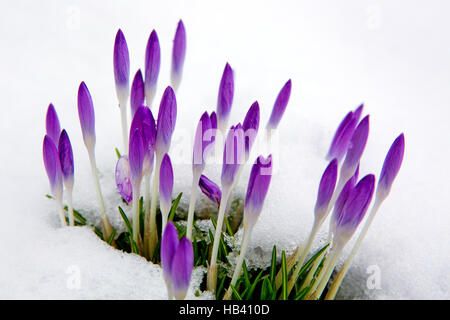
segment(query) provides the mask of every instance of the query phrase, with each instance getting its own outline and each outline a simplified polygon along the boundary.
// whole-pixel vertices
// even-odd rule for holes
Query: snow
[[[121,1],[20,1],[6,5],[0,14],[0,35],[3,43],[0,55],[1,87],[4,114],[1,118],[2,156],[0,198],[3,227],[0,233],[0,298],[57,299],[165,299],[166,292],[160,269],[135,255],[122,253],[104,244],[87,228],[60,228],[54,203],[44,197],[49,188],[42,161],[42,143],[46,108],[52,101],[73,144],[75,163],[74,206],[85,212],[88,219],[98,219],[98,208],[86,150],[83,145],[76,107],[76,94],[79,83],[84,79],[91,92],[96,110],[97,160],[108,214],[114,227],[124,228],[116,208],[120,201],[114,185],[115,147],[121,148],[120,115],[113,81],[112,52],[115,33],[119,27],[123,30],[130,50],[132,75],[143,63],[146,41],[153,27],[157,30],[162,50],[162,66],[159,79],[158,98],[169,81],[171,44],[178,19],[182,18],[186,27],[188,45],[183,79],[178,94],[178,120],[171,151],[175,173],[175,193],[184,192],[182,204],[187,205],[191,183],[190,146],[198,119],[203,111],[215,109],[218,85],[225,62],[229,62],[235,71],[236,92],[230,123],[241,121],[253,101],[257,99],[265,122],[278,92],[287,79],[292,78],[293,90],[287,111],[280,124],[278,148],[274,149],[274,161],[279,161],[262,214],[251,239],[249,256],[271,251],[273,246],[292,252],[297,244],[306,239],[313,220],[312,210],[320,177],[327,164],[324,158],[336,127],[346,113],[364,101],[366,113],[371,113],[370,137],[361,164],[361,175],[372,172],[378,175],[388,148],[397,135],[404,131],[406,142],[405,160],[390,196],[383,204],[342,286],[337,298],[364,299],[450,299],[449,268],[450,219],[448,203],[450,173],[448,163],[448,127],[450,92],[450,46],[445,41],[450,24],[446,15],[450,6],[446,1],[346,1],[345,6],[333,1],[299,2],[228,1],[224,2],[196,1],[137,1],[132,4]],[[380,289],[371,289],[366,285],[370,266],[378,266],[381,278]],[[220,165],[207,166],[206,175],[218,183],[220,175]],[[188,297],[192,299],[203,270],[196,270]],[[249,171],[247,166],[236,194],[244,194]],[[324,226],[314,244],[315,250],[323,243],[328,226]],[[206,292],[200,298],[212,298]]]

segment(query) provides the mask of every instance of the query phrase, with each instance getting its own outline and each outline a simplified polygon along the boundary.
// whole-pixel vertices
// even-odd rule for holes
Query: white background
[[[270,250],[273,244],[289,251],[306,238],[313,219],[312,210],[320,177],[326,165],[324,158],[336,127],[346,113],[364,101],[366,113],[371,114],[371,130],[368,144],[361,163],[361,174],[374,173],[377,177],[390,144],[401,132],[405,132],[406,148],[404,163],[390,196],[383,205],[337,298],[449,299],[449,243],[450,211],[448,207],[449,187],[450,52],[449,35],[449,4],[445,1],[92,1],[23,1],[3,2],[0,18],[1,165],[0,298],[107,298],[132,299],[166,298],[166,293],[159,269],[137,257],[120,253],[106,246],[86,228],[60,228],[53,202],[43,198],[49,189],[42,161],[42,141],[45,130],[45,113],[49,102],[54,103],[63,127],[67,129],[73,145],[76,165],[74,205],[93,219],[97,205],[77,116],[76,95],[79,83],[84,80],[92,93],[96,114],[98,167],[102,174],[102,184],[110,217],[116,227],[122,227],[117,211],[118,197],[114,184],[115,148],[121,144],[120,116],[114,86],[112,59],[115,32],[121,27],[127,39],[131,61],[131,76],[143,66],[146,41],[153,28],[157,30],[161,46],[162,62],[157,100],[169,82],[171,45],[177,22],[182,17],[187,31],[187,53],[182,84],[177,95],[178,105],[177,136],[191,135],[202,112],[214,110],[221,73],[227,60],[235,71],[235,96],[231,122],[241,121],[253,101],[259,100],[264,126],[280,87],[291,77],[293,85],[291,99],[280,127],[279,170],[274,177],[265,207],[252,239],[253,254]],[[184,203],[188,200],[191,175],[189,164],[179,159],[175,168],[176,192],[184,191]],[[377,265],[381,272],[381,289],[369,290],[366,285],[367,267]],[[74,288],[68,281],[74,270],[78,270],[81,277],[80,285]],[[210,165],[207,174],[218,182],[219,168]],[[245,192],[247,173],[242,176],[239,193]],[[314,249],[323,243],[316,240]],[[325,227],[320,237],[326,237]]]

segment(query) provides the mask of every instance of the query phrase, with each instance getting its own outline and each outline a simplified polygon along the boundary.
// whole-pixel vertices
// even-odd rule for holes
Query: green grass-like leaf
[[[169,211],[168,221],[173,221],[173,220],[176,210],[177,209],[182,196],[182,193],[180,193],[175,200],[172,201],[172,206],[170,212]]]
[[[284,249],[282,252],[282,260],[281,264],[282,272],[282,285],[281,287],[282,291],[281,296],[281,300],[287,300],[288,298],[288,282],[287,277],[288,277],[287,273],[286,260],[286,255]]]

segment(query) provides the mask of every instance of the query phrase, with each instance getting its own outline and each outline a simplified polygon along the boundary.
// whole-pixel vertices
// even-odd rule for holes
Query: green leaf
[[[270,281],[272,285],[273,288],[276,277],[276,245],[273,246],[272,255],[271,265],[270,274]]]
[[[246,296],[246,300],[250,300],[257,285],[261,279],[262,275],[264,271],[265,270],[261,270],[259,274],[257,276],[253,282],[253,283],[249,289]]]
[[[221,294],[224,287],[225,279],[226,281],[226,276],[222,277],[218,287],[216,295],[216,299],[218,299],[222,296]]]
[[[248,270],[245,262],[245,260],[244,258],[243,265],[243,273],[245,285],[246,287],[250,287],[251,285],[250,281],[249,276]]]
[[[128,218],[121,207],[119,205],[118,209],[121,216],[123,220],[130,235],[132,235],[132,230],[131,225],[128,219]]]
[[[229,223],[229,221],[227,217],[224,218],[225,221],[227,233],[232,237],[234,236],[234,234],[231,227]]]
[[[117,230],[116,232],[116,228],[115,230],[113,227],[112,232],[108,240],[107,241],[107,242],[110,246],[114,240],[114,238],[116,234]]]
[[[303,300],[306,294],[309,292],[310,286],[306,286],[306,287],[299,291],[295,297],[294,300]]]
[[[169,213],[168,220],[169,221],[173,221],[174,216],[177,208],[181,199],[182,195],[182,193],[180,193],[175,200],[172,201],[172,206]]]
[[[236,290],[233,285],[230,284],[230,287],[232,291],[234,296],[235,296],[237,300],[242,300],[242,298]]]
[[[326,244],[326,245],[316,252],[304,265],[300,271],[298,276],[297,281],[302,280],[307,274],[309,269],[315,261],[323,252],[325,250],[328,248],[329,244]]]
[[[288,289],[287,276],[286,257],[285,251],[283,249],[282,254],[282,259],[281,263],[282,273],[282,286],[281,300],[287,300],[288,298]]]
[[[121,155],[118,149],[119,148],[115,148],[115,151],[118,158],[121,158]]]

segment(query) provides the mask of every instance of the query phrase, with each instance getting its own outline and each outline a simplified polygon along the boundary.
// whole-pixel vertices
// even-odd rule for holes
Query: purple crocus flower
[[[179,300],[184,299],[188,290],[193,267],[193,248],[191,243],[188,239],[184,237],[179,241],[175,226],[170,220],[165,228],[161,242],[161,261],[163,269],[163,272],[170,298],[172,294]]]
[[[215,202],[219,207],[221,201],[222,193],[219,186],[212,181],[204,175],[202,174],[199,181],[199,186],[201,190],[211,201]]]
[[[290,98],[291,90],[292,83],[290,78],[285,84],[279,93],[276,100],[270,117],[267,126],[268,129],[276,129],[284,113]]]
[[[141,181],[143,173],[143,164],[145,153],[143,140],[141,130],[137,129],[132,133],[130,135],[129,152],[129,156],[128,160],[129,160],[130,171],[131,175],[130,175],[133,186],[138,184]]]
[[[119,158],[116,165],[115,173],[115,177],[116,183],[119,193],[124,200],[128,203],[132,202],[133,196],[131,178],[130,166],[129,165],[128,156],[124,155]]]
[[[157,120],[157,132],[155,150],[161,157],[166,153],[167,153],[170,147],[171,139],[175,127],[177,112],[177,104],[175,95],[173,90],[169,85],[165,91],[162,97],[159,109]]]
[[[71,143],[68,135],[65,129],[61,133],[58,145],[59,156],[62,173],[63,182],[67,189],[71,190],[73,188],[74,178],[74,168],[73,153]]]
[[[344,161],[342,166],[341,173],[343,173],[343,176],[349,176],[353,175],[355,170],[358,165],[363,152],[365,148],[369,132],[369,114],[363,118],[356,128],[352,136],[348,150]]]
[[[160,170],[159,188],[160,196],[160,205],[162,214],[166,219],[171,207],[172,195],[174,179],[172,164],[169,155],[165,154],[162,160]]]
[[[355,130],[359,117],[356,119],[354,112],[349,112],[344,119],[343,119],[335,133],[327,156],[327,160],[332,160],[333,158],[337,158],[339,162],[343,159],[348,149],[350,141]]]
[[[244,133],[242,127],[242,126],[239,122],[235,127],[233,125],[229,131],[225,143],[223,157],[223,162],[221,178],[222,188],[230,188],[232,185],[235,179],[240,167],[243,162],[245,149]]]
[[[404,154],[405,142],[404,138],[404,134],[402,132],[396,139],[391,146],[384,161],[379,180],[377,188],[377,196],[380,200],[384,200],[388,195],[391,189],[393,182],[397,175],[399,171],[402,164]]]
[[[272,173],[272,156],[270,155],[266,158],[259,156],[253,165],[251,171],[245,200],[244,213],[244,223],[248,226],[254,226],[261,212],[266,195],[270,184]]]
[[[353,116],[357,123],[358,121],[359,123],[359,120],[362,114],[364,106],[364,104],[362,104],[358,106],[353,112]]]
[[[154,152],[156,140],[156,125],[151,111],[148,107],[144,106],[140,106],[137,110],[133,118],[130,129],[130,134],[134,132],[137,129],[139,129],[142,135],[143,140],[144,152],[144,156],[143,173],[145,174],[149,169],[152,165],[154,156]]]
[[[51,192],[54,197],[58,200],[62,199],[63,186],[62,175],[58,151],[52,139],[46,134],[43,141],[43,156],[44,164],[49,180]]]
[[[194,138],[193,157],[193,169],[195,173],[200,174],[203,170],[205,166],[206,162],[205,161],[207,156],[206,152],[207,148],[213,141],[213,137],[212,130],[211,119],[207,112],[204,112],[201,117],[199,122],[197,126],[196,133]]]
[[[258,132],[260,119],[260,110],[259,105],[256,100],[251,106],[248,111],[242,125],[244,131],[245,139],[245,153],[246,159],[248,159],[253,144],[256,138]]]
[[[95,146],[96,135],[95,137],[95,116],[93,104],[91,96],[89,91],[85,83],[81,81],[78,91],[78,111],[83,138],[85,144],[89,151]]]
[[[335,237],[336,245],[341,248],[348,242],[362,220],[370,204],[374,192],[375,180],[375,175],[369,174],[360,180],[356,186],[351,190],[345,203],[342,209],[342,212],[337,223]]]
[[[172,59],[172,68],[171,75],[172,85],[176,91],[182,78],[183,66],[185,58],[186,48],[186,34],[184,25],[181,19],[178,24],[173,42]]]
[[[46,117],[46,133],[53,141],[56,146],[58,143],[61,130],[59,121],[58,116],[54,107],[52,103],[50,103],[47,110]]]
[[[116,35],[114,47],[113,64],[114,68],[114,72],[117,96],[120,103],[125,103],[128,96],[129,83],[130,67],[130,62],[128,49],[126,41],[122,31],[119,29]]]
[[[223,72],[219,88],[218,100],[217,104],[217,108],[218,128],[223,132],[227,126],[229,114],[230,114],[234,93],[234,86],[233,71],[230,65],[227,63]]]
[[[145,87],[141,70],[139,69],[136,73],[133,80],[131,88],[130,102],[132,118],[133,118],[137,110],[140,106],[144,104],[145,98]]]
[[[157,82],[158,77],[160,68],[160,47],[158,38],[157,34],[155,30],[153,30],[150,35],[147,43],[145,57],[145,88],[146,104],[151,108],[152,103],[156,92]]]
[[[316,220],[319,221],[325,218],[328,212],[329,206],[336,184],[337,177],[338,171],[338,162],[335,157],[329,164],[325,170],[320,181],[319,186],[318,194],[316,202],[314,211]]]

